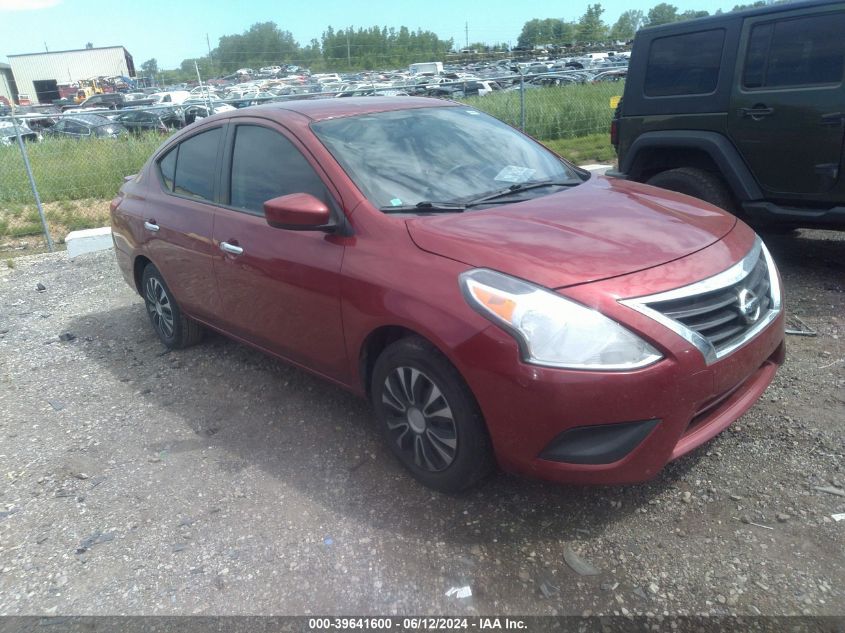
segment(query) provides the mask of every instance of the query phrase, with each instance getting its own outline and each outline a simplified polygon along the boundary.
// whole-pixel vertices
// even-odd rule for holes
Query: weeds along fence
[[[512,76],[480,80],[454,81],[413,87],[373,85],[358,85],[331,92],[279,95],[258,94],[247,99],[230,100],[199,98],[178,106],[145,106],[115,110],[60,113],[57,108],[19,109],[13,116],[0,117],[0,243],[44,232],[38,206],[42,206],[49,229],[59,241],[68,231],[99,226],[108,223],[108,203],[121,185],[125,176],[137,172],[150,156],[174,131],[224,104],[239,107],[292,99],[319,99],[363,95],[401,95],[418,93],[456,100],[487,113],[547,143],[556,141],[608,134],[615,98],[622,94],[623,81],[585,82],[583,72],[542,74],[531,77]],[[145,125],[123,120],[134,112],[144,112]],[[113,132],[105,132],[95,124],[111,126]]]

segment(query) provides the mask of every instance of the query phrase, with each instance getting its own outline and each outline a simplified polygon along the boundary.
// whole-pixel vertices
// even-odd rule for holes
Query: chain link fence
[[[0,118],[0,250],[52,247],[50,236],[60,244],[69,231],[108,225],[108,204],[127,175],[135,173],[170,134],[196,120],[222,110],[291,99],[321,99],[365,95],[423,95],[460,101],[524,131],[575,162],[591,162],[612,157],[608,133],[615,103],[624,88],[624,71],[594,74],[584,71],[566,71],[525,76],[510,74],[492,78],[457,80],[424,79],[424,84],[386,86],[382,84],[330,85],[308,85],[285,90],[289,95],[257,90],[222,99],[214,92],[202,91],[180,104],[134,106],[130,100],[123,109],[107,110],[61,111],[53,107],[24,108]]]

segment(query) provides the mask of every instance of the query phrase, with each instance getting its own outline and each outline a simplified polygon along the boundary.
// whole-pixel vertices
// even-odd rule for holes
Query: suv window
[[[644,85],[644,94],[649,97],[707,94],[714,92],[717,84],[725,35],[724,29],[712,29],[710,30],[664,37],[653,40],[650,47],[647,70]]]
[[[273,198],[294,193],[308,193],[325,200],[325,188],[320,178],[297,148],[283,135],[267,128],[251,125],[241,125],[237,127],[233,152],[230,187],[230,205],[257,215],[263,215],[263,203]]]
[[[201,198],[209,201],[213,200],[214,171],[222,128],[217,128],[195,135],[179,144],[174,179],[174,193]]]
[[[751,31],[747,51],[742,85],[747,88],[768,88],[820,84],[839,84],[842,80],[845,55],[845,41],[841,35],[845,29],[845,12],[835,14],[817,15],[756,25]]]

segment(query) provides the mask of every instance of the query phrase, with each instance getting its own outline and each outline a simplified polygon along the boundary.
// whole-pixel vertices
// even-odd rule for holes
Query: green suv
[[[845,180],[841,177],[845,123],[845,2],[813,1],[783,4],[639,30],[634,43],[623,97],[612,123],[611,136],[618,155],[620,169],[610,174],[691,195],[738,214],[757,226],[778,230],[800,227],[845,228]]]

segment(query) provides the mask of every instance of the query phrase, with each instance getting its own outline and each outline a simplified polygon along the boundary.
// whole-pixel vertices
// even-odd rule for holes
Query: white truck
[[[426,73],[430,73],[434,75],[437,75],[443,72],[443,62],[423,62],[419,63],[413,63],[408,66],[411,76]]]

